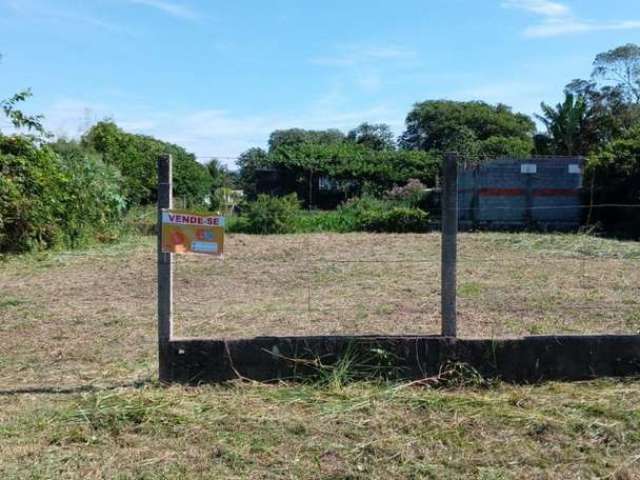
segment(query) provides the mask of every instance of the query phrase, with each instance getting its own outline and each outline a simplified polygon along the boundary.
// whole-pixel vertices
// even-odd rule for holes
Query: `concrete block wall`
[[[502,159],[465,166],[459,170],[459,218],[462,226],[517,228],[527,227],[557,229],[572,229],[580,226],[582,211],[581,194],[584,159],[580,157],[534,157],[527,159]]]

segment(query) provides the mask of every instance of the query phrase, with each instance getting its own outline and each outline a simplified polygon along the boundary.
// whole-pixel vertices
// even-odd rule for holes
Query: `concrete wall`
[[[370,378],[376,374],[395,379],[420,379],[436,375],[450,363],[463,363],[477,370],[481,375],[513,382],[534,382],[544,380],[581,380],[604,376],[619,377],[640,375],[640,336],[546,336],[496,340],[476,340],[439,337],[386,337],[329,336],[325,337],[261,337],[243,340],[176,339],[160,347],[161,371],[166,373],[163,381],[196,384],[202,382],[218,382],[242,377],[262,381],[299,378],[319,373],[313,363],[320,359],[324,365],[331,365],[348,355],[354,361],[354,372]]]
[[[468,226],[491,228],[527,227],[549,229],[569,230],[577,228],[581,222],[582,210],[581,196],[583,159],[579,157],[533,158],[523,160],[503,159],[462,168],[459,175],[459,219],[463,228]]]

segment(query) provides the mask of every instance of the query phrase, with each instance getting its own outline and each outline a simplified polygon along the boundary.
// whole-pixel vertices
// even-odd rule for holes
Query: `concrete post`
[[[457,266],[457,242],[458,220],[458,156],[454,154],[446,154],[442,165],[443,183],[442,193],[441,260],[441,310],[442,336],[457,337],[457,317],[456,308],[457,282],[456,278]]]
[[[158,159],[158,197],[157,220],[157,300],[159,356],[159,377],[161,381],[169,378],[166,364],[165,351],[173,335],[173,253],[162,253],[162,235],[161,229],[163,209],[169,209],[173,207],[172,188],[172,157],[168,154],[163,154]]]

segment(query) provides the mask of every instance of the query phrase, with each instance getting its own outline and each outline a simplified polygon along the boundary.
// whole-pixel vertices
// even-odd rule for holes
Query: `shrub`
[[[40,147],[29,138],[17,136],[8,137],[0,136],[0,252],[22,252],[53,247],[59,245],[74,247],[93,237],[112,238],[114,227],[124,207],[124,200],[120,194],[119,175],[116,169],[105,165],[97,159],[75,153],[63,156],[57,154],[48,146]]]
[[[428,214],[422,210],[416,208],[404,207],[392,207],[391,209],[385,210],[374,210],[366,212],[360,219],[360,229],[365,231],[394,233],[425,232],[428,230]]]
[[[585,184],[589,190],[593,188],[593,204],[636,205],[640,203],[640,124],[606,146],[602,151],[589,157],[587,161],[585,172]],[[636,207],[604,207],[594,209],[591,220],[600,224],[606,232],[617,236],[636,239],[640,239],[640,216]]]
[[[353,231],[353,227],[352,223],[348,217],[342,214],[337,210],[329,211],[318,211],[302,212],[296,217],[294,231],[298,233],[331,232],[349,232]]]
[[[363,197],[345,202],[337,211],[341,219],[340,223],[341,231],[393,232],[397,233],[410,232],[423,232],[428,230],[428,214],[421,209],[402,205],[395,202],[382,200],[369,197]]]
[[[234,226],[237,231],[241,231],[246,233],[263,234],[273,234],[292,233],[294,229],[296,218],[300,213],[300,206],[296,194],[291,194],[283,197],[274,197],[267,195],[258,195],[257,200],[246,204],[243,209],[243,214],[244,220],[237,221]]]
[[[230,217],[227,222],[227,231],[232,232],[255,233],[261,234],[280,233],[338,232],[342,233],[359,231],[404,233],[409,232],[424,232],[428,230],[429,214],[420,209],[405,206],[394,202],[368,197],[352,199],[343,204],[334,211],[317,211],[313,212],[301,211],[295,194],[285,197],[271,197],[261,194],[256,202],[245,204],[241,215]]]

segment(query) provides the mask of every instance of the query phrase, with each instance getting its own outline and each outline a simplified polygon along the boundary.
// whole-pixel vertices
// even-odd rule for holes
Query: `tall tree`
[[[533,145],[532,137],[535,131],[535,124],[528,116],[518,113],[513,113],[510,108],[502,104],[494,106],[483,102],[461,102],[442,100],[432,100],[415,104],[406,119],[406,128],[400,139],[400,147],[405,149],[433,151],[442,153],[451,149],[457,150],[470,155],[485,153],[484,143],[495,137],[506,139],[518,139],[527,144],[527,149],[532,151]],[[492,149],[491,154],[512,154],[509,150],[510,142],[490,141]],[[495,147],[502,144],[504,151],[496,152]],[[522,144],[517,149],[522,151]]]
[[[575,79],[566,86],[565,91],[577,97],[584,98],[587,108],[586,116],[582,131],[582,141],[586,151],[591,152],[604,147],[608,143],[622,135],[640,121],[640,105],[629,102],[629,98],[621,85],[610,85],[600,86],[594,81]]]
[[[239,187],[243,190],[245,197],[249,199],[255,199],[257,195],[256,192],[256,170],[260,168],[268,165],[268,156],[267,152],[260,148],[251,148],[240,155],[236,163],[239,169],[238,178]]]
[[[552,142],[554,153],[564,155],[586,154],[583,142],[581,137],[586,120],[587,106],[583,97],[576,97],[572,94],[567,92],[565,95],[565,100],[553,107],[541,102],[542,115],[537,115],[538,119],[543,122],[547,129],[548,134]]]
[[[628,98],[636,104],[640,103],[640,46],[635,44],[630,43],[596,55],[594,63],[594,69],[591,77],[596,80],[603,80],[612,83],[621,87]]]
[[[308,130],[297,128],[291,129],[277,130],[271,133],[269,140],[269,151],[272,152],[279,148],[296,146],[303,143],[332,144],[344,142],[345,136],[339,129],[317,130]]]
[[[226,185],[228,177],[228,172],[225,166],[216,158],[212,158],[206,165],[207,169],[212,180],[212,189],[220,188]]]
[[[372,124],[365,122],[349,132],[346,139],[365,146],[373,150],[390,150],[395,149],[396,146],[393,134],[390,129],[389,125],[383,123],[379,124]]]

